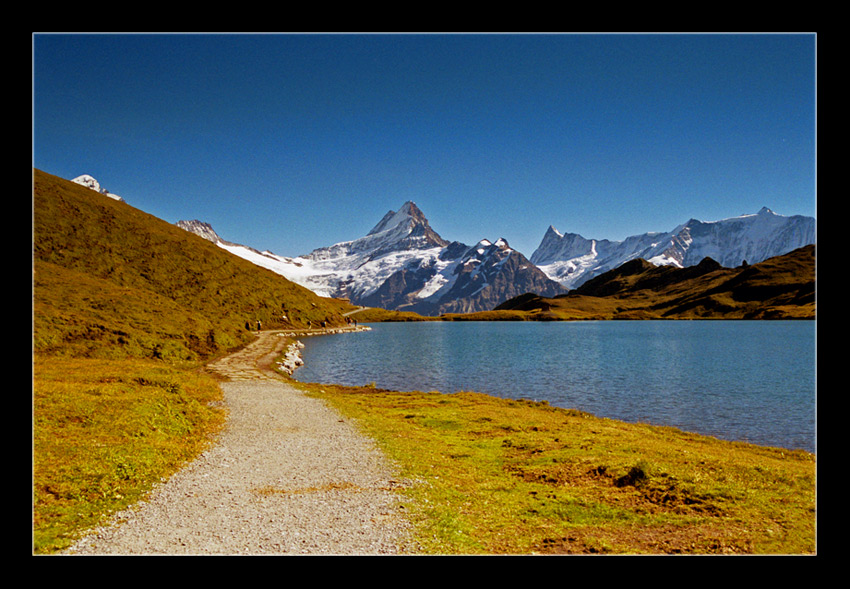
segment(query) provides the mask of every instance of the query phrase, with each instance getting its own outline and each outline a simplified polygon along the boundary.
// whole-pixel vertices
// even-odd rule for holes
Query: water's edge
[[[551,324],[513,326],[488,322],[453,323],[373,324],[373,331],[348,338],[308,338],[301,355],[305,363],[292,374],[299,381],[356,386],[374,383],[376,387],[393,390],[436,390],[446,393],[469,389],[499,397],[545,400],[556,407],[573,408],[616,420],[672,426],[697,433],[758,444],[815,451],[814,326],[790,327],[801,322],[737,322],[592,322],[552,329]]]

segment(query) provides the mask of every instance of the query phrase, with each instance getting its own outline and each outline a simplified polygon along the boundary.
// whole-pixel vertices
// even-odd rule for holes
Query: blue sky
[[[782,215],[816,215],[816,38],[813,34],[719,35],[457,34],[125,35],[34,34],[33,39],[33,166],[66,179],[89,173],[131,205],[170,222],[191,218],[209,222],[224,239],[289,256],[365,235],[388,210],[397,210],[407,199],[417,203],[442,238],[470,243],[502,237],[529,257],[550,225],[591,238],[619,240],[646,231],[667,231],[692,217],[710,221],[769,208]]]

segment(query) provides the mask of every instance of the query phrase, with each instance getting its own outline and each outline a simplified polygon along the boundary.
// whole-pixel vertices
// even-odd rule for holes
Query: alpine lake
[[[370,323],[371,331],[304,338],[303,365],[293,374],[297,381],[355,386],[372,384],[379,388],[400,391],[474,391],[499,397],[530,399],[624,421],[663,425],[718,438],[816,452],[816,321],[677,320],[673,321],[462,322]]]

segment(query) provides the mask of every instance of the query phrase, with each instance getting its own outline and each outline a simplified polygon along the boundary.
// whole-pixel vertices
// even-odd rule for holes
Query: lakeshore
[[[259,320],[266,327],[350,326],[352,306],[346,301],[322,298],[263,269],[229,255],[215,245],[121,203],[36,171],[34,193],[33,551],[42,555],[61,551],[80,533],[147,497],[154,486],[171,478],[214,447],[227,426],[224,389],[262,373],[270,386],[287,377],[271,369],[289,338],[260,336],[244,327]],[[677,430],[599,418],[580,410],[564,409],[545,403],[468,393],[395,392],[375,386],[310,385],[289,381],[290,386],[329,402],[378,444],[412,486],[400,489],[425,554],[617,553],[770,553],[809,554],[815,550],[814,454],[722,441]],[[407,339],[406,344],[365,354],[361,344],[373,334],[364,332],[350,351],[361,354],[351,367],[370,357],[380,358],[424,342]],[[221,354],[246,354],[250,369],[223,376],[202,366],[229,363]],[[328,330],[289,330],[309,344],[346,338],[310,338]],[[464,346],[470,352],[498,349],[499,339]],[[255,339],[273,344],[253,358],[247,353]],[[285,436],[277,423],[267,424],[271,435]],[[583,323],[549,322],[542,329]],[[212,494],[210,500],[226,502],[228,493]]]
[[[306,362],[292,375],[299,381],[358,387],[371,383],[382,389],[405,391],[474,391],[504,398],[527,398],[628,422],[671,426],[724,439],[815,451],[816,443],[815,323],[806,321],[710,321],[602,321],[545,323],[527,322],[426,322],[373,324],[373,331],[350,339],[322,338],[306,340],[298,352]]]
[[[421,554],[815,554],[815,458],[813,454],[718,440],[671,428],[621,422],[528,400],[504,399],[477,393],[400,392],[377,388],[298,383],[275,371],[274,360],[293,341],[269,330],[238,352],[243,369],[222,359],[210,364],[210,372],[228,381],[220,384],[227,395],[245,386],[274,387],[284,383],[333,407],[345,424],[374,441],[392,470],[384,485],[396,499],[411,527],[404,527],[403,551]],[[346,553],[350,550],[384,554],[402,548],[398,543],[348,544],[337,521],[267,534],[237,535],[242,547],[257,553]],[[208,517],[189,517],[179,533],[168,538],[164,553],[243,553],[225,542],[228,532],[203,533],[215,523]],[[326,516],[330,508],[325,493],[341,498],[345,507],[361,486],[346,478],[289,487],[275,482],[263,502],[304,496]],[[247,420],[278,440],[305,429],[312,408],[284,412],[294,422]],[[232,495],[202,485],[189,494],[166,495],[169,501],[194,501],[190,495],[213,504],[234,505]],[[163,388],[163,401],[179,390],[192,391],[177,372],[137,380]],[[136,538],[139,529],[134,523],[131,532],[97,529],[91,539],[95,545],[78,550],[124,551],[128,548],[109,548],[113,534]],[[127,464],[146,454],[138,445],[150,438],[135,436],[124,426],[119,443],[132,445]],[[79,359],[46,364],[39,372],[42,378],[55,369],[67,379]],[[112,388],[110,363],[104,363],[99,388]],[[57,478],[36,488],[58,489],[68,484]],[[358,468],[361,463],[339,449],[344,464]],[[136,382],[127,366],[121,365],[122,383]],[[325,468],[296,462],[293,473]],[[201,455],[186,466],[194,471],[209,461]],[[127,521],[154,522],[133,509]],[[145,543],[142,550],[151,554],[164,548]],[[328,332],[311,330],[306,342],[326,339],[309,337]],[[252,466],[255,472],[273,472],[268,465]],[[218,455],[221,442],[215,442],[207,452]],[[187,477],[181,471],[173,477],[175,486]],[[95,442],[87,429],[86,445]],[[86,361],[85,379],[93,372]],[[61,471],[46,470],[52,479]],[[274,398],[291,396],[275,391]],[[123,485],[121,495],[132,496]],[[74,512],[89,509],[79,504]]]
[[[815,456],[808,452],[726,441],[669,427],[619,421],[526,399],[506,399],[480,393],[450,393],[386,390],[371,384],[359,387],[293,382],[296,387],[330,404],[376,442],[395,468],[394,479],[408,482],[396,488],[412,526],[406,549],[426,554],[815,554]]]

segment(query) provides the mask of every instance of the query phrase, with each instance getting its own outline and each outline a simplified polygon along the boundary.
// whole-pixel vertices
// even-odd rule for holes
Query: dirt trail
[[[401,485],[378,448],[322,401],[307,396],[270,370],[274,360],[286,343],[280,332],[261,332],[256,341],[242,350],[209,366],[228,381],[221,383],[229,416],[227,425],[216,445],[151,493],[149,499],[117,515],[110,525],[99,528],[69,550],[66,554],[336,554],[399,554],[409,528],[396,492]]]
[[[235,353],[209,364],[208,368],[221,376],[233,381],[255,380],[264,381],[281,381],[273,372],[273,360],[280,355],[286,345],[285,334],[294,332],[270,331],[260,331],[255,341]]]

